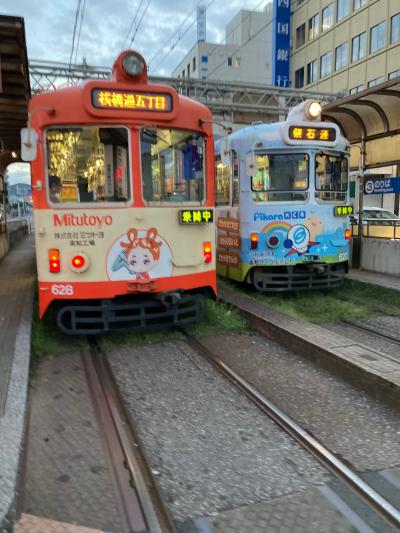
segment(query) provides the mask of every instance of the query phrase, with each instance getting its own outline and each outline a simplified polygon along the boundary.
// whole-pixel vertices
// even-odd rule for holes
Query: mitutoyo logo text
[[[68,214],[66,213],[61,216],[57,214],[53,214],[53,221],[55,226],[92,226],[100,228],[105,225],[111,226],[113,222],[112,216],[108,215],[107,216],[89,215],[85,214],[81,215]]]

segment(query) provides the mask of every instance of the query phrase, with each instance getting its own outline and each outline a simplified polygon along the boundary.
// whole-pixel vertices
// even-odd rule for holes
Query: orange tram
[[[197,319],[201,316],[206,298],[216,298],[216,291],[212,117],[206,106],[179,95],[171,86],[149,84],[146,64],[141,54],[125,50],[115,61],[110,80],[87,81],[83,86],[65,88],[33,97],[29,107],[29,125],[21,133],[22,158],[31,162],[40,318],[51,307],[55,307],[57,324],[66,334],[94,334],[112,331],[140,331],[183,324]]]

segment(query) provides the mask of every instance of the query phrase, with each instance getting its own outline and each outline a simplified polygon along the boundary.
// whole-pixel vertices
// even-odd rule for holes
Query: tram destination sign
[[[158,93],[134,91],[127,91],[108,89],[92,89],[92,103],[95,108],[100,109],[135,111],[167,113],[172,111],[172,99],[171,95],[163,93]]]
[[[365,194],[387,194],[400,193],[400,177],[393,177],[389,178],[377,177],[373,178],[367,177],[369,178],[365,178],[364,189]]]
[[[289,127],[289,131],[288,133],[289,139],[296,141],[296,140],[307,141],[325,141],[332,142],[336,141],[336,128],[307,127],[294,125]]]

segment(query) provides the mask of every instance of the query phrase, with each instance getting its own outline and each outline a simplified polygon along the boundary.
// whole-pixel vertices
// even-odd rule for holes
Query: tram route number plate
[[[343,216],[352,215],[354,211],[353,206],[335,206],[334,209],[334,216]]]
[[[212,223],[214,219],[213,216],[213,210],[203,210],[189,209],[179,210],[179,223],[183,225],[189,225],[205,223]]]
[[[240,265],[240,255],[235,253],[222,251],[218,250],[217,253],[217,263],[231,267],[239,267]]]
[[[229,232],[239,233],[240,229],[240,220],[236,218],[221,217],[217,217],[217,226],[218,228],[226,231]]]
[[[239,235],[218,235],[218,246],[221,248],[229,248],[240,249],[241,245],[241,239]]]

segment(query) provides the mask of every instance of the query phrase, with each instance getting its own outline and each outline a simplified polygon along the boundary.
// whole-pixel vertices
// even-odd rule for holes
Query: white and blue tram
[[[341,284],[348,269],[350,233],[349,215],[354,211],[348,202],[348,163],[349,145],[336,124],[321,122],[321,108],[320,103],[308,100],[291,109],[285,122],[251,125],[232,134],[216,143],[217,269],[219,275],[234,280],[248,283],[265,292],[332,288]]]

